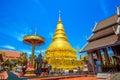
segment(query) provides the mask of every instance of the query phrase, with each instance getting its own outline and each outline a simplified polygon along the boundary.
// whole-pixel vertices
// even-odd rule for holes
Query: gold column
[[[32,50],[31,61],[31,65],[34,66],[34,57],[35,45],[32,45]]]

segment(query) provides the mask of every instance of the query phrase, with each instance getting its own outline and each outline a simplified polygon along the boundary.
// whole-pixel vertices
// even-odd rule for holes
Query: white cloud
[[[73,47],[78,53],[80,50],[80,49],[79,45],[77,45]]]
[[[23,37],[26,35],[28,35],[32,33],[32,29],[28,27],[25,27],[23,30],[23,32],[16,32],[14,33],[14,37],[19,41],[23,41]]]
[[[35,53],[40,53],[40,50],[35,50]]]
[[[27,52],[27,54],[32,54],[32,52]]]
[[[28,33],[32,33],[32,29],[28,27],[26,27],[22,30],[24,30],[24,32]]]
[[[33,52],[30,50],[26,49],[22,49],[19,51],[24,52],[28,54],[31,54]]]
[[[23,37],[27,34],[19,33],[21,34],[16,34],[16,37],[18,41],[23,41]]]
[[[46,50],[42,50],[42,53],[46,52],[44,51]]]
[[[40,54],[40,50],[35,50],[35,55],[39,56],[38,55]],[[42,56],[45,56],[45,49],[42,49]]]
[[[28,53],[26,54],[31,54],[32,52],[32,50],[26,49],[22,49],[19,51],[24,52]],[[34,52],[39,54],[40,52],[40,50],[34,50],[36,51]],[[45,50],[42,50],[42,52],[43,54]]]
[[[3,45],[1,46],[0,47],[10,49],[14,50],[16,48],[10,45]]]
[[[106,17],[107,16],[108,16],[109,13],[107,8],[108,4],[106,4],[105,0],[98,0],[100,4],[101,8],[103,11]]]
[[[32,54],[32,50],[30,49],[21,49],[20,52],[24,52],[27,53],[28,57],[29,56]],[[40,52],[40,49],[36,49],[34,53],[34,55],[38,56]],[[42,49],[42,56],[46,55],[43,53],[45,53],[45,49]]]
[[[53,38],[53,34],[54,35],[51,31],[48,35],[48,38]]]
[[[35,50],[35,53],[40,53],[40,50]],[[46,50],[42,49],[42,53],[46,52],[44,51]]]

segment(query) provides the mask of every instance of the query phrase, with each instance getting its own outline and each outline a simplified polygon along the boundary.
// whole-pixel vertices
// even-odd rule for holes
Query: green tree
[[[28,61],[27,57],[27,53],[22,53],[18,59],[18,63],[22,66],[27,65]]]

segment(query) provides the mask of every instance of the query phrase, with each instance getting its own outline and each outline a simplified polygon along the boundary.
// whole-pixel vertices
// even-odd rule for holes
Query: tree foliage
[[[21,66],[27,65],[28,60],[27,57],[27,53],[22,53],[18,59],[18,64],[23,65]]]

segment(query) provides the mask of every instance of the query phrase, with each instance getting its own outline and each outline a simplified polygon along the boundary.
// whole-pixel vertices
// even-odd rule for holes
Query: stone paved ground
[[[67,76],[63,76],[53,77],[49,78],[51,77],[47,77],[45,78],[46,77],[40,78],[42,77],[30,79],[27,80],[111,80],[109,79],[98,79],[94,76],[89,76],[85,77],[84,75],[82,76],[73,76],[75,77]],[[0,74],[0,78],[5,79],[7,79],[8,76],[6,71],[5,71],[1,73]],[[20,74],[15,72],[12,72],[15,74],[19,76],[20,76]],[[58,79],[59,78],[61,79]]]
[[[6,71],[2,72],[0,74],[0,79],[7,79],[8,76]]]
[[[59,79],[51,78],[53,79],[44,78],[40,79],[42,78],[30,79],[27,80],[97,80],[97,78],[95,77],[77,77],[75,78],[69,78],[63,79]]]
[[[95,77],[78,77],[74,78],[62,79],[60,80],[97,80],[97,78]]]
[[[0,74],[0,80],[3,79],[7,79],[8,77],[8,75],[6,71],[2,72]],[[21,74],[14,72],[12,73],[16,74],[19,78]]]

